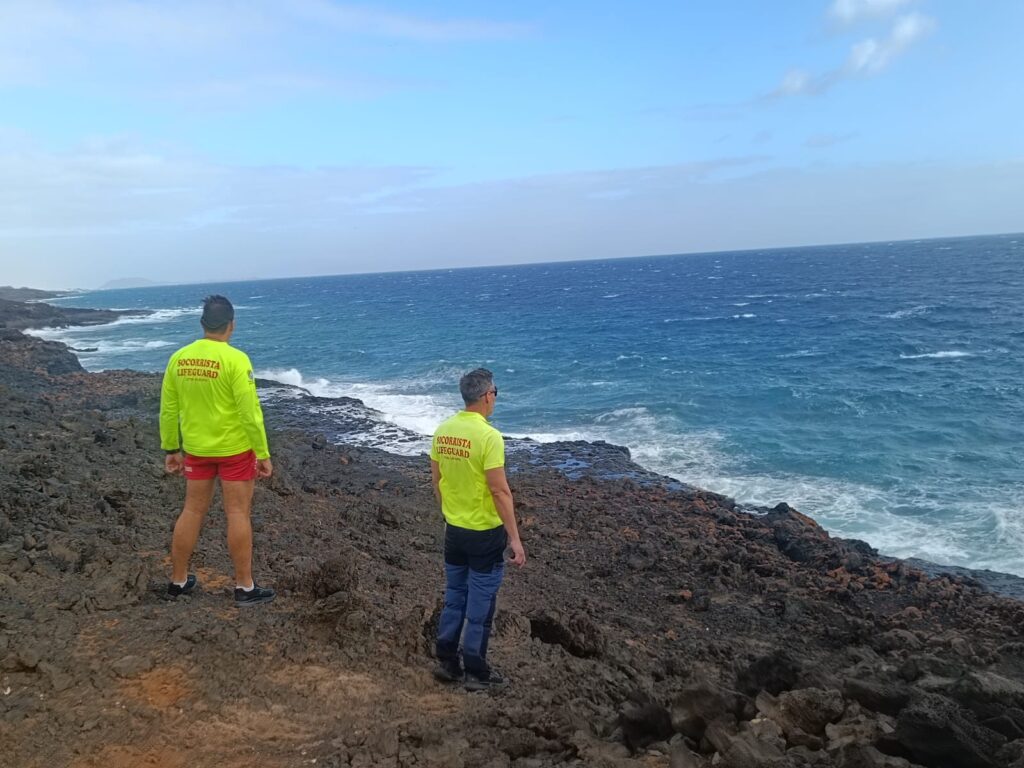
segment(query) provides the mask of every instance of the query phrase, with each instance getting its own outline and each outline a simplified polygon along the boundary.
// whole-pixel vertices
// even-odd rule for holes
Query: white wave
[[[776,357],[780,359],[798,358],[819,356],[823,354],[822,352],[810,349],[803,349],[795,352],[778,354]]]
[[[108,328],[113,324],[94,326],[75,326],[64,328],[51,328],[29,329],[24,333],[49,341],[57,341],[65,344],[79,356],[100,355],[110,355],[136,352],[172,346],[174,342],[166,340],[138,339],[126,339],[110,340],[95,336],[96,332]]]
[[[939,563],[991,568],[1006,572],[1024,574],[1024,558],[1015,554],[1024,551],[1024,499],[1004,499],[1005,505],[963,503],[963,509],[949,509],[945,502],[913,499],[913,493],[835,479],[778,472],[749,471],[725,436],[713,430],[687,430],[640,406],[626,406],[599,414],[589,423],[566,429],[529,429],[509,433],[510,437],[528,438],[541,442],[601,440],[629,447],[633,460],[647,469],[736,499],[741,505],[770,507],[784,501],[815,519],[834,535],[864,539],[884,554],[899,557],[918,557]],[[306,378],[298,369],[258,371],[257,376],[297,386],[323,397],[354,397],[381,413],[381,427],[356,438],[357,442],[408,455],[418,455],[427,449],[429,436],[440,422],[462,406],[451,399],[422,393],[422,382],[410,381],[390,383],[343,382],[322,378]],[[998,553],[978,564],[977,525],[987,525],[1001,544]],[[387,431],[388,422],[424,436],[419,442],[395,437]],[[902,502],[917,504],[908,511],[899,506]],[[951,522],[936,525],[938,519]]]
[[[834,536],[863,539],[887,556],[917,557],[943,564],[979,567],[1024,575],[1024,539],[1024,498],[1007,500],[1001,505],[963,503],[963,509],[950,510],[945,502],[924,500],[910,514],[898,505],[913,494],[909,491],[895,491],[837,479],[776,472],[770,474],[746,470],[723,435],[713,430],[676,430],[643,407],[626,407],[597,415],[591,424],[564,430],[533,430],[514,435],[542,442],[602,440],[627,446],[634,461],[645,468],[690,484],[732,497],[745,507],[772,507],[783,501],[815,519]],[[978,526],[994,528],[1001,543],[1000,552],[986,560],[979,560]]]
[[[892,319],[902,319],[908,317],[916,316],[927,313],[932,307],[928,305],[919,305],[909,309],[894,311],[894,312],[882,315],[883,318]]]
[[[627,407],[600,414],[595,418],[595,422],[602,423],[633,417],[633,418],[647,416],[649,413],[647,408],[642,406],[637,406],[633,407]]]
[[[46,327],[35,329],[27,329],[25,333],[49,340],[70,342],[66,340],[80,336],[92,334],[99,330],[128,325],[143,325],[164,323],[188,315],[201,315],[201,308],[193,308],[181,308],[153,310],[150,314],[138,316],[129,316],[121,317],[109,323],[66,327],[62,328]]]
[[[293,368],[257,371],[255,376],[303,388],[315,396],[332,398],[347,397],[359,399],[367,406],[380,412],[384,420],[421,435],[430,435],[442,421],[450,416],[461,407],[461,403],[437,396],[414,393],[422,381],[410,381],[387,384],[359,382],[341,382],[322,378],[306,379],[299,370]]]
[[[99,341],[86,344],[79,342],[80,346],[71,348],[78,354],[113,355],[127,353],[135,353],[141,351],[163,348],[173,346],[174,342],[163,340],[151,340],[130,339],[116,342]]]
[[[610,299],[617,298],[621,296],[621,294],[614,293],[612,294],[608,294],[603,296],[602,298],[606,299]]]
[[[750,302],[737,302],[732,304],[732,306],[739,307],[749,306]]]
[[[67,295],[33,299],[24,299],[25,303],[34,304],[39,303],[48,304],[57,302],[81,299],[86,293],[75,293]]]
[[[900,359],[956,359],[974,356],[973,353],[956,350],[950,350],[948,351],[942,351],[910,355],[900,354]]]
[[[731,317],[734,319],[748,319],[757,317],[752,313],[746,313],[742,314],[736,314]]]

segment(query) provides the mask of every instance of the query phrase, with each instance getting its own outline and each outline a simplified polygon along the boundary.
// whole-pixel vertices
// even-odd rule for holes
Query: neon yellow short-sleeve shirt
[[[474,530],[489,530],[502,525],[486,480],[485,471],[505,466],[504,442],[500,432],[489,424],[482,414],[470,411],[461,411],[448,419],[437,428],[433,437],[430,458],[439,464],[442,511],[447,522],[454,526]]]
[[[181,447],[189,454],[204,457],[218,457],[231,456],[253,450],[258,459],[270,458],[262,411],[257,394],[252,366],[246,354],[224,342],[204,338],[189,344],[171,356],[164,375],[161,393],[160,425],[161,445],[166,451]]]

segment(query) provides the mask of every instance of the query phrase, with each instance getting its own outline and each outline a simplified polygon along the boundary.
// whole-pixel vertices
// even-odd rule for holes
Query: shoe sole
[[[235,607],[244,607],[272,603],[276,596],[273,596],[244,601],[235,601]]]
[[[477,682],[465,682],[464,685],[465,690],[471,692],[494,691],[503,689],[506,685],[505,681],[501,683]]]
[[[463,682],[463,678],[453,676],[443,670],[435,669],[433,673],[435,680],[445,683],[458,683]]]

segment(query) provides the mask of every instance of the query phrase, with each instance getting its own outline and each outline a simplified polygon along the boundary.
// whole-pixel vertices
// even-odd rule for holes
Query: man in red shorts
[[[205,298],[201,323],[206,335],[178,351],[170,359],[164,375],[161,395],[160,432],[167,473],[186,476],[186,501],[174,529],[171,552],[172,578],[166,593],[172,598],[188,594],[196,587],[196,576],[188,573],[188,565],[213,496],[216,479],[220,478],[227,528],[228,547],[235,571],[235,605],[246,606],[267,603],[274,599],[274,590],[255,585],[252,575],[252,530],[250,515],[255,479],[270,477],[273,469],[253,372],[248,356],[227,344],[235,328],[233,305],[224,296],[215,295]]]

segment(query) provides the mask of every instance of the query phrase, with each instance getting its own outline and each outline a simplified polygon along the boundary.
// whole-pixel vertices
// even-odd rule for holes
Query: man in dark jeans
[[[502,435],[486,421],[493,412],[498,392],[491,371],[480,368],[462,376],[459,386],[466,408],[442,423],[434,434],[430,457],[434,491],[446,521],[444,560],[446,575],[444,606],[439,622],[436,651],[440,662],[434,676],[445,682],[463,681],[467,690],[485,690],[505,683],[487,664],[486,655],[497,599],[504,572],[504,552],[507,545],[512,551],[511,563],[521,567],[527,559],[518,532],[511,494],[504,471],[504,445]],[[464,676],[458,655],[460,636],[463,644]]]

